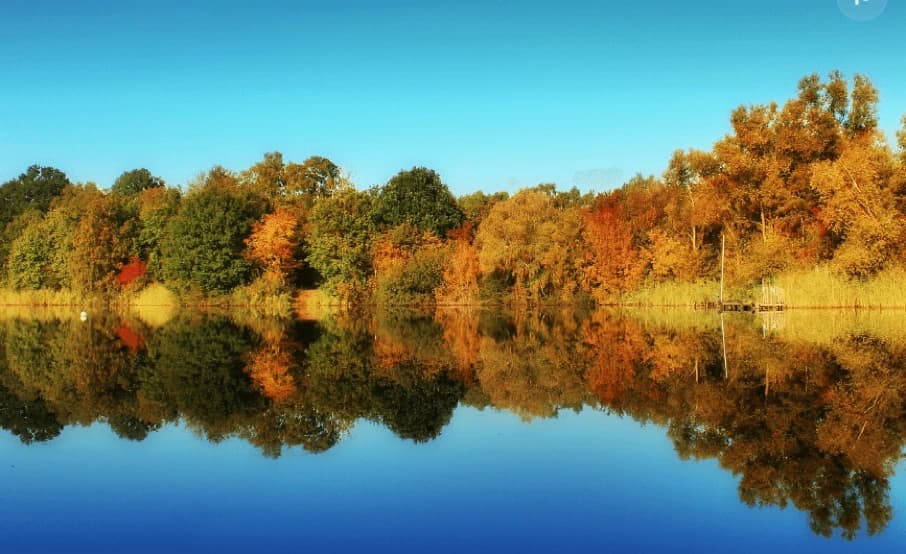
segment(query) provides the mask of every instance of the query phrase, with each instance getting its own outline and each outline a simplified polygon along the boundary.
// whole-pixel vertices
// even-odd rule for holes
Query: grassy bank
[[[816,308],[858,309],[906,309],[906,270],[900,269],[886,270],[866,280],[853,280],[826,267],[819,267],[813,270],[789,272],[776,276],[772,281],[773,286],[783,290],[785,308],[797,309]],[[716,281],[700,281],[691,283],[677,282],[665,282],[647,286],[626,294],[617,300],[622,306],[652,307],[690,307],[698,304],[717,301],[721,284]],[[724,299],[756,303],[761,300],[761,285],[743,288],[725,284]]]
[[[781,287],[785,293],[786,305],[792,308],[906,308],[906,269],[892,269],[884,271],[865,281],[847,279],[825,267],[820,267],[811,271],[782,274],[775,279],[775,286]]]
[[[708,302],[715,302],[718,297],[720,286],[717,281],[700,281],[696,282],[663,282],[641,288],[630,292],[615,300],[615,302],[625,306],[640,307],[689,307]]]

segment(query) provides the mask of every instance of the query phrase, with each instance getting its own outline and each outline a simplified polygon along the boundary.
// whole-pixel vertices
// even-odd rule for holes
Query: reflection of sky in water
[[[118,439],[106,425],[67,428],[53,441],[25,446],[7,432],[0,432],[0,548],[3,552],[68,551],[172,550],[177,546],[197,550],[253,552],[265,547],[292,546],[292,551],[384,550],[389,551],[561,551],[592,547],[593,551],[748,552],[780,551],[901,552],[906,548],[906,528],[903,467],[891,480],[892,522],[879,537],[859,536],[853,544],[814,536],[809,529],[806,515],[792,507],[751,509],[739,501],[735,478],[711,460],[696,463],[679,461],[663,428],[588,410],[526,424],[510,413],[459,408],[439,438],[423,445],[400,440],[382,426],[359,422],[349,437],[324,454],[311,455],[295,447],[276,460],[263,457],[253,446],[235,438],[213,445],[181,427],[167,427],[137,443]]]

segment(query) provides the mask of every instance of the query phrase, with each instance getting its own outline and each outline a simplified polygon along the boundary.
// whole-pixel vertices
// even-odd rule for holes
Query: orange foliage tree
[[[616,193],[599,198],[593,207],[584,214],[583,238],[588,247],[588,261],[584,272],[583,287],[601,301],[610,295],[630,290],[640,282],[645,268],[644,261],[639,249],[634,244],[631,228],[627,224],[624,217],[623,208]]]
[[[288,273],[301,265],[296,255],[301,240],[300,235],[299,217],[295,210],[287,207],[281,207],[272,213],[267,214],[253,225],[251,234],[245,241],[247,248],[247,256],[261,265],[265,271],[265,278],[284,284]]]

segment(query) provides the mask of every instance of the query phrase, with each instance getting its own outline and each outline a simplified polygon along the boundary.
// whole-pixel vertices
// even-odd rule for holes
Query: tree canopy
[[[445,236],[446,232],[460,225],[464,221],[464,216],[455,199],[441,179],[438,173],[425,167],[415,167],[410,170],[400,172],[380,189],[375,214],[379,224],[391,227],[406,223],[422,230],[430,230],[440,237]]]

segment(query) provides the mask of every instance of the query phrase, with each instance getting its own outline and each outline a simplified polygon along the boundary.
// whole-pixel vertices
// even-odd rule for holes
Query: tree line
[[[849,80],[836,70],[825,79],[813,74],[800,80],[795,96],[783,103],[741,106],[730,114],[731,131],[708,150],[676,150],[661,177],[637,175],[615,190],[595,193],[541,184],[512,194],[475,192],[455,198],[437,172],[421,166],[399,172],[384,185],[358,190],[331,159],[315,156],[293,164],[274,151],[243,172],[214,167],[183,188],[169,186],[145,168],[123,173],[107,191],[90,183],[74,184],[58,169],[35,166],[0,187],[0,275],[8,289],[69,289],[79,294],[114,293],[159,281],[176,291],[220,296],[241,289],[250,301],[318,286],[343,302],[392,304],[611,301],[632,290],[665,282],[696,282],[717,277],[721,244],[726,248],[726,280],[745,287],[787,271],[825,266],[847,279],[864,280],[906,262],[906,127],[898,133],[898,149],[888,145],[877,120],[878,91],[864,75]]]

